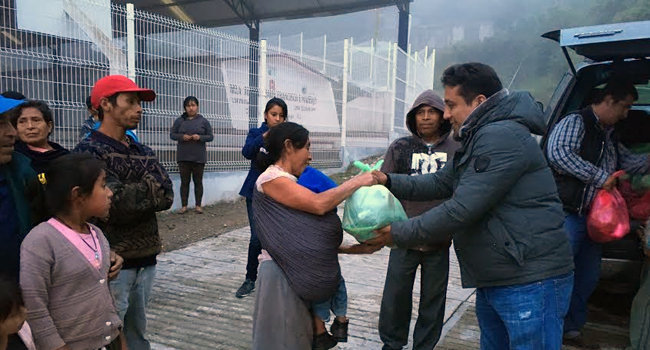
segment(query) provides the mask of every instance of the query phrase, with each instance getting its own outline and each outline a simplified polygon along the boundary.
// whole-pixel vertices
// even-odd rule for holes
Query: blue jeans
[[[313,302],[311,306],[313,314],[318,317],[325,322],[329,322],[330,314],[330,309],[334,314],[336,316],[346,316],[347,312],[347,292],[345,282],[342,276],[341,276],[337,291],[332,297],[321,302]]]
[[[248,255],[246,269],[246,278],[256,282],[258,272],[258,268],[259,264],[258,257],[262,249],[261,244],[258,238],[254,224],[252,204],[252,199],[247,198],[246,201],[247,212],[248,216],[251,234],[248,250]]]
[[[121,270],[117,278],[110,282],[110,288],[115,304],[116,310],[124,325],[123,332],[129,349],[149,350],[150,346],[149,342],[145,337],[147,321],[146,316],[146,311],[155,275],[155,265],[145,267],[126,269]]]
[[[562,348],[563,320],[567,311],[573,283],[573,272],[566,274],[527,284],[496,287],[477,288],[476,295],[476,312],[481,333],[480,340],[480,350],[501,350],[505,349],[518,350],[558,350]]]
[[[569,310],[565,319],[565,323],[564,328],[565,332],[572,331],[580,331],[586,322],[587,316],[587,302],[599,282],[601,263],[602,249],[602,245],[591,240],[587,232],[586,217],[575,214],[567,214],[564,226],[569,238],[574,258],[575,269],[574,286]]]

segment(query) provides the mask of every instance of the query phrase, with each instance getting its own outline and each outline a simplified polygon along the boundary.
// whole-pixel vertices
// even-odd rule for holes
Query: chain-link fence
[[[311,132],[314,165],[322,167],[337,167],[342,164],[341,147],[386,147],[391,139],[404,132],[404,114],[417,93],[433,86],[433,55],[425,53],[405,53],[392,43],[374,42],[355,44],[350,41],[328,42],[326,36],[304,39],[299,35],[257,43],[209,29],[101,0],[5,0],[0,5],[0,89],[20,91],[29,98],[43,100],[54,110],[55,128],[50,139],[72,149],[82,136],[79,129],[87,115],[85,101],[95,81],[106,74],[124,74],[134,79],[139,85],[154,89],[158,96],[155,101],[143,104],[144,116],[136,132],[141,141],[154,149],[162,162],[170,171],[176,171],[176,143],[169,138],[170,125],[183,113],[182,101],[188,95],[196,96],[200,102],[200,112],[212,125],[215,137],[208,145],[207,171],[247,169],[248,163],[240,153],[249,125],[262,122],[265,102],[273,96],[284,98],[289,107],[289,120],[304,124]]]

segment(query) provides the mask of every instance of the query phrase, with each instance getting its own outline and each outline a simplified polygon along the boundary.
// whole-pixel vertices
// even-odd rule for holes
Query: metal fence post
[[[390,128],[391,132],[395,132],[395,125],[396,97],[397,75],[397,58],[398,48],[397,43],[393,43],[393,49],[391,66],[392,70],[392,87],[391,91],[392,95],[392,109],[394,113],[393,117],[390,120]]]
[[[376,117],[377,116],[376,109],[376,94],[377,94],[375,81],[373,71],[375,44],[374,38],[371,38],[370,44],[369,55],[369,86],[371,87],[371,91],[370,95],[371,97],[372,111],[372,115]]]
[[[417,90],[417,85],[418,83],[417,79],[418,77],[417,73],[419,58],[419,53],[417,50],[414,54],[414,57],[412,62],[413,64],[413,68],[412,70],[413,76],[412,80],[413,84],[413,90],[415,93],[419,93],[415,90]]]
[[[392,63],[392,57],[393,53],[392,52],[393,44],[390,42],[388,42],[387,55],[387,66],[386,73],[387,71],[386,80],[386,87],[390,92],[391,86],[391,81],[392,73],[391,75]]]
[[[373,71],[374,57],[375,47],[375,43],[374,38],[372,38],[370,44],[370,53],[369,72],[369,76],[370,80],[374,82],[373,75],[374,77]]]
[[[323,74],[326,74],[326,70],[327,50],[327,36],[325,33],[323,36],[323,66],[322,70]]]
[[[412,54],[411,49],[412,47],[410,43],[409,43],[407,47],[406,58],[406,62],[407,62],[406,66],[405,83],[406,88],[408,88],[410,84],[409,84],[411,79],[410,75],[412,63],[412,59],[411,54]],[[406,96],[405,94],[404,99]]]
[[[126,4],[127,38],[127,76],[134,81],[136,80],[135,66],[136,58],[135,35],[135,15],[134,6],[131,2]]]
[[[354,40],[352,36],[351,38],[347,39],[349,40],[348,45],[348,50],[349,56],[350,57],[346,56],[348,60],[348,67],[350,76],[352,76],[352,64],[353,58],[351,53],[353,50],[354,44]]]
[[[299,41],[300,39],[300,61],[303,62],[303,32],[300,32]]]
[[[259,20],[254,20],[249,25],[249,37],[248,74],[249,80],[248,85],[245,89],[248,93],[249,101],[248,106],[249,128],[253,128],[257,127],[259,116],[258,114],[259,94],[258,86],[259,88],[259,32],[260,34]]]
[[[431,87],[433,90],[435,83],[435,65],[436,51],[437,50],[433,49],[430,57],[431,63]]]
[[[267,92],[266,92],[268,84],[267,81],[268,76],[267,65],[267,40],[260,40],[260,56],[259,79],[259,85],[260,97],[265,100],[268,99]]]
[[[341,139],[342,161],[345,165],[346,144],[347,124],[347,109],[348,77],[349,53],[349,40],[345,38],[344,42],[343,65],[342,90],[341,113]]]

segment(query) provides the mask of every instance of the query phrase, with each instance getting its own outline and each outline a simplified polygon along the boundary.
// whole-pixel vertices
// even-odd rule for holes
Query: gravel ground
[[[200,241],[206,238],[218,236],[222,234],[248,225],[248,220],[245,202],[243,198],[232,202],[220,202],[216,204],[203,207],[204,213],[199,215],[193,210],[189,210],[184,214],[181,215],[176,212],[166,212],[158,214],[159,231],[163,242],[163,251],[169,251],[178,249],[186,246],[194,242]]]

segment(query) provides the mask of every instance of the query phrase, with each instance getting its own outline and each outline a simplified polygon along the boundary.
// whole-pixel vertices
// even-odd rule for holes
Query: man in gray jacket
[[[415,177],[374,172],[378,182],[387,186],[398,198],[413,200],[449,199],[419,216],[387,226],[377,231],[378,237],[366,243],[389,245],[406,248],[446,241],[451,235],[459,261],[463,288],[476,288],[476,311],[481,331],[481,349],[561,349],[563,318],[567,311],[573,280],[573,265],[569,243],[563,228],[564,216],[552,175],[541,150],[531,133],[543,133],[544,125],[542,111],[529,93],[510,93],[504,89],[495,71],[489,66],[479,63],[453,65],[444,71],[442,81],[445,91],[445,119],[450,120],[456,139],[462,143],[450,164],[435,173]]]

